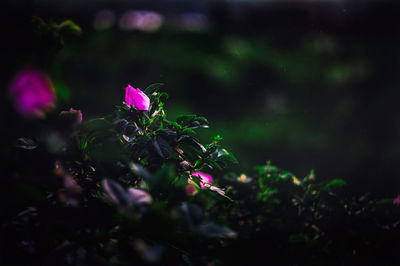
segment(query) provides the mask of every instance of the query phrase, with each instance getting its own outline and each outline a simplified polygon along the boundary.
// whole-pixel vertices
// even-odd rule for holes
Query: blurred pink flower
[[[82,124],[82,114],[80,110],[76,110],[72,108],[71,107],[69,111],[64,111],[60,112],[60,115],[75,115],[76,117],[76,124],[78,125]]]
[[[129,84],[126,88],[125,97],[125,104],[129,107],[133,107],[139,110],[149,110],[150,102],[150,100],[148,96],[139,89],[135,89],[130,85]]]
[[[393,204],[398,205],[400,205],[400,196],[399,196],[393,200]]]
[[[212,182],[212,176],[209,175],[198,171],[192,173],[192,176],[198,177],[200,180],[200,185],[203,190],[206,186],[206,184],[211,184]],[[188,179],[189,184],[190,183],[195,183],[190,179]]]
[[[48,77],[41,71],[31,68],[25,68],[18,73],[14,78],[9,89],[10,91],[10,95],[18,111],[22,116],[31,117],[42,117],[47,111],[53,107],[56,99],[53,87]]]
[[[189,183],[186,187],[186,194],[192,196],[198,193],[197,189],[194,185],[190,184]],[[193,181],[189,179],[192,183]]]

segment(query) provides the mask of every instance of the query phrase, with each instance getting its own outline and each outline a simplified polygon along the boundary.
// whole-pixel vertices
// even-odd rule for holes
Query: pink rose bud
[[[125,99],[125,104],[129,107],[133,107],[139,110],[144,110],[148,111],[150,106],[150,100],[148,96],[139,89],[135,89],[131,86],[129,84],[126,88]]]
[[[45,112],[52,108],[56,99],[53,87],[47,76],[41,71],[31,68],[27,68],[20,71],[14,78],[9,89],[10,91],[10,95],[18,112],[23,116],[28,117],[40,117],[44,116]]]

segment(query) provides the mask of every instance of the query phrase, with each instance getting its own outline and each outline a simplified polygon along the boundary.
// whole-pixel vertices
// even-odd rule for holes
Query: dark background
[[[24,135],[28,123],[21,125],[8,101],[7,88],[10,79],[21,66],[34,65],[48,71],[57,92],[60,110],[71,107],[82,110],[85,119],[110,113],[116,105],[123,101],[124,88],[128,83],[143,89],[151,83],[165,82],[165,90],[170,96],[166,108],[171,118],[183,113],[195,113],[207,117],[211,125],[210,129],[201,131],[199,138],[204,142],[211,142],[213,136],[219,134],[224,138],[224,145],[235,154],[240,163],[232,170],[251,174],[254,166],[262,164],[267,160],[302,177],[314,168],[319,179],[343,178],[355,192],[399,193],[398,167],[400,162],[399,77],[399,32],[400,4],[395,1],[163,1],[39,1],[7,1],[2,6],[2,64],[1,83],[4,93],[1,106],[4,139]],[[39,16],[48,21],[61,22],[65,19],[71,19],[82,27],[83,35],[66,39],[60,51],[47,44],[52,40],[41,40],[34,35],[31,15]],[[150,32],[138,30],[125,30],[120,27],[120,20],[128,10],[145,10],[155,12],[164,18],[161,27]],[[111,15],[102,19],[98,13],[105,10]],[[7,150],[1,152],[6,156]]]

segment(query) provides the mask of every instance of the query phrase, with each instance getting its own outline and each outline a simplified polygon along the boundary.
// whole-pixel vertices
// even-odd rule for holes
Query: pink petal
[[[132,107],[130,106],[133,105],[134,101],[135,93],[136,95],[136,90],[130,85],[128,85],[125,90],[125,103],[128,107]]]
[[[148,96],[139,89],[138,90],[137,88],[136,93],[134,100],[134,106],[139,110],[149,110],[150,102],[150,100]]]
[[[200,181],[201,188],[205,188],[204,183],[207,184],[211,184],[213,180],[212,181],[212,176],[204,173],[202,172],[196,171],[198,172],[193,172],[192,175],[198,177],[199,177],[201,182]]]
[[[134,188],[130,188],[129,190],[128,188],[128,193],[131,199],[134,204],[147,204],[151,203],[152,199],[150,195],[150,194],[143,190]]]

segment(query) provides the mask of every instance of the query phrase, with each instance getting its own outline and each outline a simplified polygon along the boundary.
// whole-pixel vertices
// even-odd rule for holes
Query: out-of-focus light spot
[[[285,97],[281,95],[275,94],[269,93],[271,94],[266,95],[265,102],[265,110],[270,113],[275,114],[283,114],[287,112],[287,104],[286,99]]]
[[[96,30],[104,30],[108,29],[112,27],[115,21],[115,15],[113,11],[109,10],[101,10],[96,14],[94,18],[93,25]]]
[[[152,11],[127,11],[121,17],[119,22],[121,29],[126,30],[138,30],[146,32],[152,32],[157,30],[163,25],[164,19],[162,15],[156,12]]]
[[[52,84],[46,74],[39,70],[31,68],[25,68],[16,75],[10,85],[9,90],[11,98],[17,110],[22,116],[29,117],[43,117],[48,110],[53,109],[56,98]]]
[[[301,183],[301,182],[297,177],[293,176],[292,175],[292,180],[295,185],[300,185]]]
[[[201,13],[186,13],[179,15],[176,19],[176,26],[184,30],[191,31],[201,31],[205,30],[208,26],[208,20],[207,16]]]
[[[247,177],[243,172],[237,179],[237,181],[243,183],[247,183],[251,182],[251,178]]]

